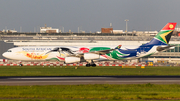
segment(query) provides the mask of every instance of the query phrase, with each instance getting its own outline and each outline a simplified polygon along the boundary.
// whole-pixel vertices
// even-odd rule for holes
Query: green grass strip
[[[0,66],[0,76],[125,76],[129,75],[136,76],[140,75],[143,76],[159,76],[164,75],[171,76],[175,75],[176,76],[180,75],[180,67],[145,67],[143,70],[141,67],[131,68],[124,68],[116,66],[94,67],[84,67],[82,66],[77,69],[75,69],[75,66],[67,67],[59,66],[53,67],[55,66],[44,66],[46,67],[40,66],[21,66],[23,67],[17,66]]]
[[[77,101],[87,101],[91,100],[96,101],[102,101],[127,100],[135,101],[138,100],[150,100],[148,101],[155,100],[179,100],[180,98],[180,85],[175,84],[167,85],[159,85],[151,84],[147,83],[149,84],[139,84],[119,85],[113,85],[105,84],[101,85],[97,84],[93,85],[58,85],[38,86],[0,86],[0,100],[27,100],[27,99],[31,101],[32,100],[46,101],[47,100],[59,100],[64,101],[62,100]]]

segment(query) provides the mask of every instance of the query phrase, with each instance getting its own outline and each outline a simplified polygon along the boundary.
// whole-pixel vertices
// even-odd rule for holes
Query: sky
[[[14,29],[18,31],[25,32],[33,32],[39,31],[39,27],[43,27],[45,24],[49,27],[57,28],[62,30],[64,27],[64,32],[68,32],[70,30],[73,32],[78,32],[78,28],[86,32],[94,32],[99,31],[103,28],[109,28],[111,23],[114,30],[121,30],[126,31],[126,24],[125,19],[130,20],[127,22],[128,26],[128,31],[132,31],[134,30],[141,31],[145,31],[147,30],[152,31],[156,30],[159,31],[166,23],[171,22],[175,22],[180,23],[180,0],[0,0],[0,30],[7,29]]]

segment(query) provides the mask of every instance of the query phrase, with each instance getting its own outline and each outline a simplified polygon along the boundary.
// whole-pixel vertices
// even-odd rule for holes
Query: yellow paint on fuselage
[[[38,55],[37,56],[34,52],[30,53],[29,53],[25,51],[20,51],[22,52],[18,52],[16,53],[21,53],[25,55],[27,57],[32,59],[39,60],[46,59],[49,55],[49,53],[45,55],[43,54],[45,53]]]

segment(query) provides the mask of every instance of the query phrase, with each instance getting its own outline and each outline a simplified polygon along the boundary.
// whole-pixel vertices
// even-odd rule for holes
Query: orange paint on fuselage
[[[27,57],[32,59],[39,60],[46,59],[47,58],[49,54],[43,55],[44,54],[37,55],[34,53],[30,53],[23,51],[22,51],[18,53],[22,53]]]

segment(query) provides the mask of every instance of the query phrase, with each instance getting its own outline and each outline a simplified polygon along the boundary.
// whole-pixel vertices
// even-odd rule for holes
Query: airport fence
[[[21,64],[24,66],[86,66],[87,63],[85,62],[81,63],[65,64],[62,62],[57,61],[53,62],[48,61],[44,62],[25,62],[17,61],[13,61],[9,60],[11,61],[3,60],[5,61],[0,61],[0,66],[19,66]],[[101,62],[96,62],[94,63],[98,66],[180,66],[180,63],[154,63],[138,62],[130,62],[114,61],[116,62],[112,61],[114,62],[110,61],[105,61]]]

